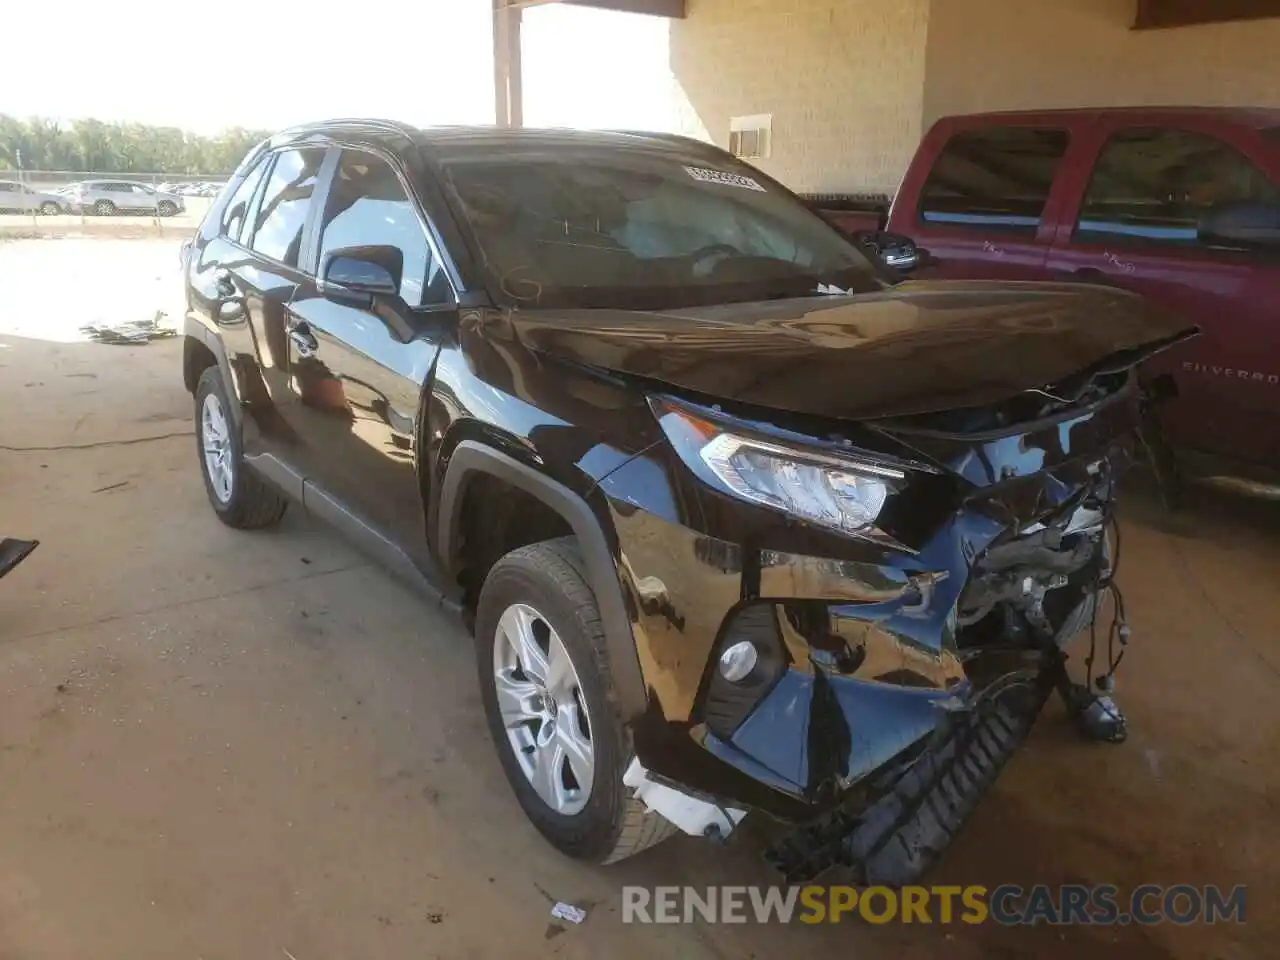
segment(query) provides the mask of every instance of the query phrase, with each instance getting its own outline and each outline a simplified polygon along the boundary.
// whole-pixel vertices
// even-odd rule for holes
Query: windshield
[[[881,284],[867,258],[815,214],[749,168],[729,162],[713,166],[703,157],[685,159],[675,152],[576,146],[572,151],[503,149],[497,158],[493,147],[452,148],[444,159],[445,174],[496,285],[507,298],[525,305],[655,309],[880,289]]]

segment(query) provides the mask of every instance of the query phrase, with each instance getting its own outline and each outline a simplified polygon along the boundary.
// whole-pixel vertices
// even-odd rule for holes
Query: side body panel
[[[1143,294],[1168,313],[1201,328],[1201,336],[1175,347],[1148,365],[1149,372],[1174,374],[1181,395],[1163,410],[1162,419],[1175,445],[1249,463],[1280,467],[1280,256],[1113,237],[1106,239],[1076,236],[1078,221],[1097,161],[1110,138],[1129,129],[1154,128],[1185,131],[1211,137],[1235,149],[1280,187],[1280,150],[1257,131],[1208,112],[1131,111],[1103,116],[1089,136],[1087,154],[1073,168],[1048,266],[1057,276],[1111,285]]]
[[[288,385],[279,407],[282,417],[307,451],[308,477],[354,511],[379,531],[399,541],[402,548],[425,571],[431,566],[418,472],[421,398],[440,345],[428,330],[407,344],[394,339],[384,324],[369,312],[326,299],[311,289],[290,304],[290,322],[305,329],[314,342],[303,357],[291,338],[288,343]]]

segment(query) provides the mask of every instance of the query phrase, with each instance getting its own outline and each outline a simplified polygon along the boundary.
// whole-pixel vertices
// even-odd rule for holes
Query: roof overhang
[[[1134,29],[1154,29],[1243,20],[1280,17],[1280,0],[1138,0]]]
[[[683,19],[686,15],[686,0],[496,0],[497,5],[521,9],[561,2],[576,5],[623,12],[636,13],[678,19]]]
[[[663,17],[681,19],[686,16],[686,0],[562,0],[572,4],[626,12],[646,14]]]

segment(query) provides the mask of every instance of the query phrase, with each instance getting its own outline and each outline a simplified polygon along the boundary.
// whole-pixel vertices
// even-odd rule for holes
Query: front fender
[[[561,483],[509,455],[474,440],[462,440],[450,454],[437,502],[436,543],[448,577],[455,577],[459,523],[467,484],[478,475],[491,475],[526,492],[563,517],[573,531],[586,562],[589,580],[600,610],[614,691],[622,718],[627,722],[643,715],[648,702],[636,650],[632,624],[619,575],[619,558],[616,536],[585,499]]]

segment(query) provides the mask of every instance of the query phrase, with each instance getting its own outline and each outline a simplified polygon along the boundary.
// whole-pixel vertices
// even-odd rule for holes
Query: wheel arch
[[[646,712],[647,699],[631,622],[613,550],[603,524],[584,498],[560,482],[505,453],[476,440],[464,439],[452,450],[440,489],[436,525],[437,554],[451,583],[456,577],[459,563],[462,511],[468,486],[479,477],[492,477],[533,497],[564,520],[577,542],[586,563],[588,579],[600,610],[614,688],[623,719],[630,720]]]
[[[220,337],[206,326],[189,316],[184,323],[183,377],[187,391],[194,395],[200,376],[207,367],[216,365],[222,374],[228,397],[236,400],[240,395],[225,348]],[[239,403],[233,402],[231,412],[238,428],[241,424],[242,412]]]

